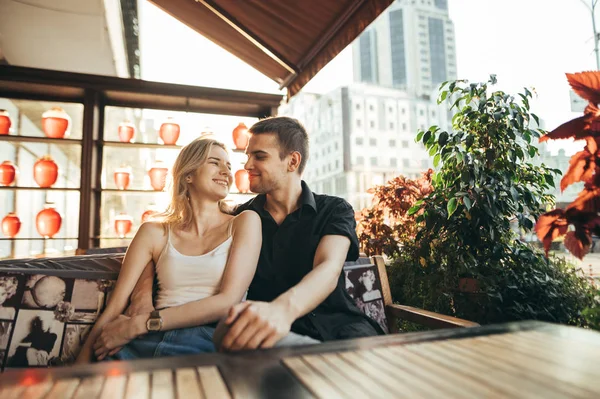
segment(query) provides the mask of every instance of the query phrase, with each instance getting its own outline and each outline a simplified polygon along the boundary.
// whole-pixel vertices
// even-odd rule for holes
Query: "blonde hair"
[[[168,226],[180,229],[186,229],[193,223],[193,214],[191,204],[189,198],[189,185],[185,178],[195,173],[198,168],[206,162],[211,148],[215,145],[227,151],[226,146],[220,142],[209,138],[201,137],[194,140],[183,148],[176,159],[171,172],[170,192],[171,200],[169,205],[165,211],[152,218],[157,219],[161,221],[165,228]],[[225,213],[231,213],[224,201],[220,200],[219,203],[220,210]]]

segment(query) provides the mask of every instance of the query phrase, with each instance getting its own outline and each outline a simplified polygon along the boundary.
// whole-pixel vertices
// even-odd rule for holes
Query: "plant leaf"
[[[450,218],[457,208],[457,201],[456,197],[454,197],[447,203],[448,218]]]

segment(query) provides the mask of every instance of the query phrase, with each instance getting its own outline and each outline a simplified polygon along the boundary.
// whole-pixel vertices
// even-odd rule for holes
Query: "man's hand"
[[[289,332],[294,319],[286,309],[281,305],[275,302],[263,302],[247,301],[236,305],[231,308],[225,323],[229,328],[222,340],[219,350],[224,351],[231,351],[261,348],[269,348],[273,346]]]
[[[141,334],[141,325],[144,318],[146,321],[149,316],[148,314],[144,316],[142,315],[131,317],[120,315],[119,317],[103,326],[102,331],[94,343],[93,348],[96,357],[99,361],[117,352],[126,344]]]

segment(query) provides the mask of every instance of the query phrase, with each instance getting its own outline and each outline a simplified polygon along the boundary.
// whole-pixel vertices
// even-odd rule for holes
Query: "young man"
[[[248,300],[233,307],[224,323],[228,329],[222,338],[215,332],[215,342],[221,350],[268,348],[277,343],[291,345],[312,342],[304,337],[322,341],[383,334],[380,327],[360,311],[346,292],[342,268],[344,262],[356,260],[359,254],[353,208],[343,198],[314,194],[301,179],[308,157],[308,136],[304,128],[297,120],[287,117],[274,117],[259,121],[248,130],[251,134],[246,152],[249,158],[244,168],[249,172],[250,190],[260,195],[238,207],[236,211],[253,210],[261,216],[263,241],[257,270],[248,292]]]
[[[308,157],[308,136],[304,128],[297,120],[287,117],[274,117],[260,120],[248,130],[251,134],[246,152],[249,158],[245,166],[249,173],[251,191],[260,194],[236,209],[236,213],[249,209],[258,213],[261,219],[263,240],[257,270],[249,289],[246,301],[232,307],[226,319],[220,323],[214,335],[217,349],[228,351],[300,344],[384,334],[378,324],[366,316],[357,308],[345,289],[345,278],[342,270],[344,261],[354,261],[359,257],[358,242],[355,230],[356,224],[352,207],[341,198],[313,193],[301,179]],[[133,293],[129,314],[145,311],[151,306],[152,267],[148,267]]]

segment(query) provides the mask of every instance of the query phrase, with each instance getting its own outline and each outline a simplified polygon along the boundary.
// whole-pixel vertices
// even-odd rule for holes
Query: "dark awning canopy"
[[[280,84],[280,88],[287,88],[289,97],[294,95],[330,61],[349,44],[386,8],[395,0],[189,0],[149,0],[163,10]]]

